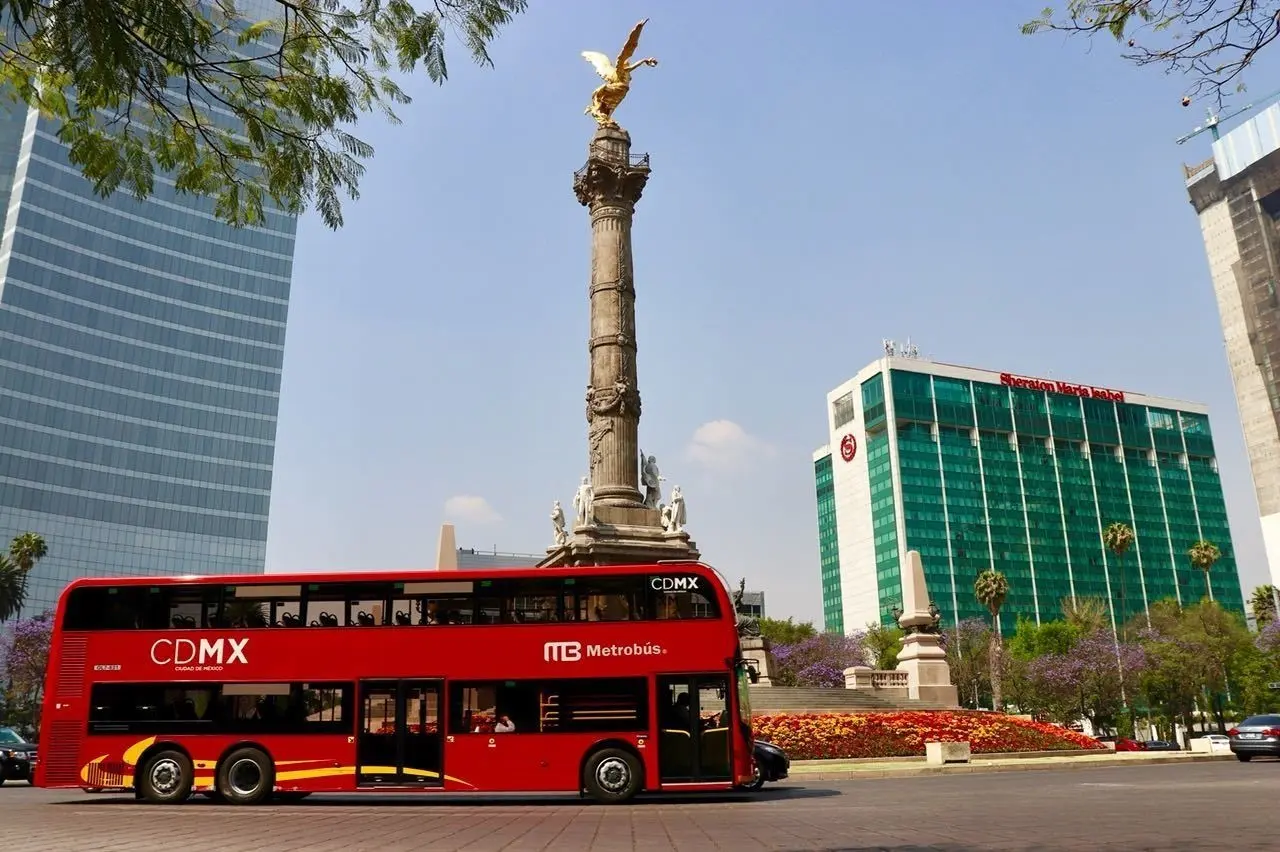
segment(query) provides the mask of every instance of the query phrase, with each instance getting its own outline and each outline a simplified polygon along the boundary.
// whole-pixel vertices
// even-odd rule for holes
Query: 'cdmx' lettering
[[[650,580],[651,588],[657,591],[699,591],[698,581],[700,579],[696,577],[687,577],[671,578],[655,577]]]
[[[218,640],[201,639],[198,644],[194,639],[159,639],[151,646],[151,660],[158,665],[174,665],[183,666],[193,664],[197,665],[242,663],[247,664],[245,651],[249,638]]]

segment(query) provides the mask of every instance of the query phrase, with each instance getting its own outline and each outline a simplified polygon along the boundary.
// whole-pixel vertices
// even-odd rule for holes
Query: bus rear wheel
[[[184,802],[190,797],[193,781],[193,770],[191,762],[184,753],[174,750],[163,750],[153,755],[145,764],[136,786],[142,799],[151,804],[178,804]]]
[[[258,748],[246,747],[235,750],[224,758],[219,765],[216,780],[216,790],[227,803],[235,805],[253,805],[261,803],[271,794],[274,786],[274,767],[270,758]]]
[[[605,748],[593,753],[585,763],[583,775],[583,787],[589,796],[597,802],[608,804],[622,803],[634,797],[641,789],[643,778],[643,767],[634,755],[621,749]]]

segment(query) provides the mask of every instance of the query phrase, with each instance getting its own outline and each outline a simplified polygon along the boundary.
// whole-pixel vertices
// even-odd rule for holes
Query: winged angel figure
[[[584,112],[594,118],[600,126],[618,126],[612,115],[629,91],[632,72],[643,65],[653,67],[659,63],[652,57],[630,63],[638,44],[641,32],[648,20],[644,19],[634,27],[616,60],[612,63],[607,55],[592,51],[583,51],[582,56],[592,64],[598,74],[605,82],[593,92],[591,103]]]

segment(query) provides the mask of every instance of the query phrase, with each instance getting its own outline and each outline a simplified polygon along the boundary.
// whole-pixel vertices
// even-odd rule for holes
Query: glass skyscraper
[[[272,210],[264,227],[236,229],[215,219],[212,200],[178,194],[171,180],[157,174],[153,197],[140,203],[125,191],[100,199],[68,158],[53,123],[18,105],[0,115],[0,196],[6,201],[0,256],[0,537],[31,531],[44,535],[50,552],[30,576],[25,615],[51,607],[68,580],[85,575],[197,574],[263,571],[282,363],[297,218]]]
[[[901,604],[900,563],[908,549],[921,552],[929,593],[947,625],[969,617],[989,617],[972,594],[978,573],[993,566],[1007,576],[1010,588],[1001,623],[1011,631],[1020,615],[1040,622],[1060,618],[1064,599],[1091,597],[1107,601],[1115,619],[1125,621],[1163,598],[1195,603],[1207,593],[1204,574],[1190,564],[1186,550],[1200,538],[1217,544],[1223,556],[1207,575],[1214,599],[1235,612],[1244,609],[1208,417],[1204,406],[1086,385],[974,369],[891,355],[876,362],[828,395],[829,444],[814,454],[825,621],[827,629],[843,631],[892,622],[891,607]],[[1136,533],[1136,544],[1120,559],[1103,546],[1102,531],[1112,522],[1128,523]]]

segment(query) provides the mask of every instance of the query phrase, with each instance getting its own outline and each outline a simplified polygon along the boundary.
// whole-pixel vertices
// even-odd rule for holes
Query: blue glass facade
[[[235,229],[216,220],[211,200],[181,195],[158,174],[153,197],[140,203],[125,191],[100,199],[68,159],[52,124],[21,107],[7,107],[0,119],[0,198],[6,199],[0,257],[0,538],[31,530],[44,536],[50,552],[30,576],[25,614],[51,607],[66,582],[83,575],[197,574],[264,571],[274,443],[297,218],[271,210],[265,227]]]

